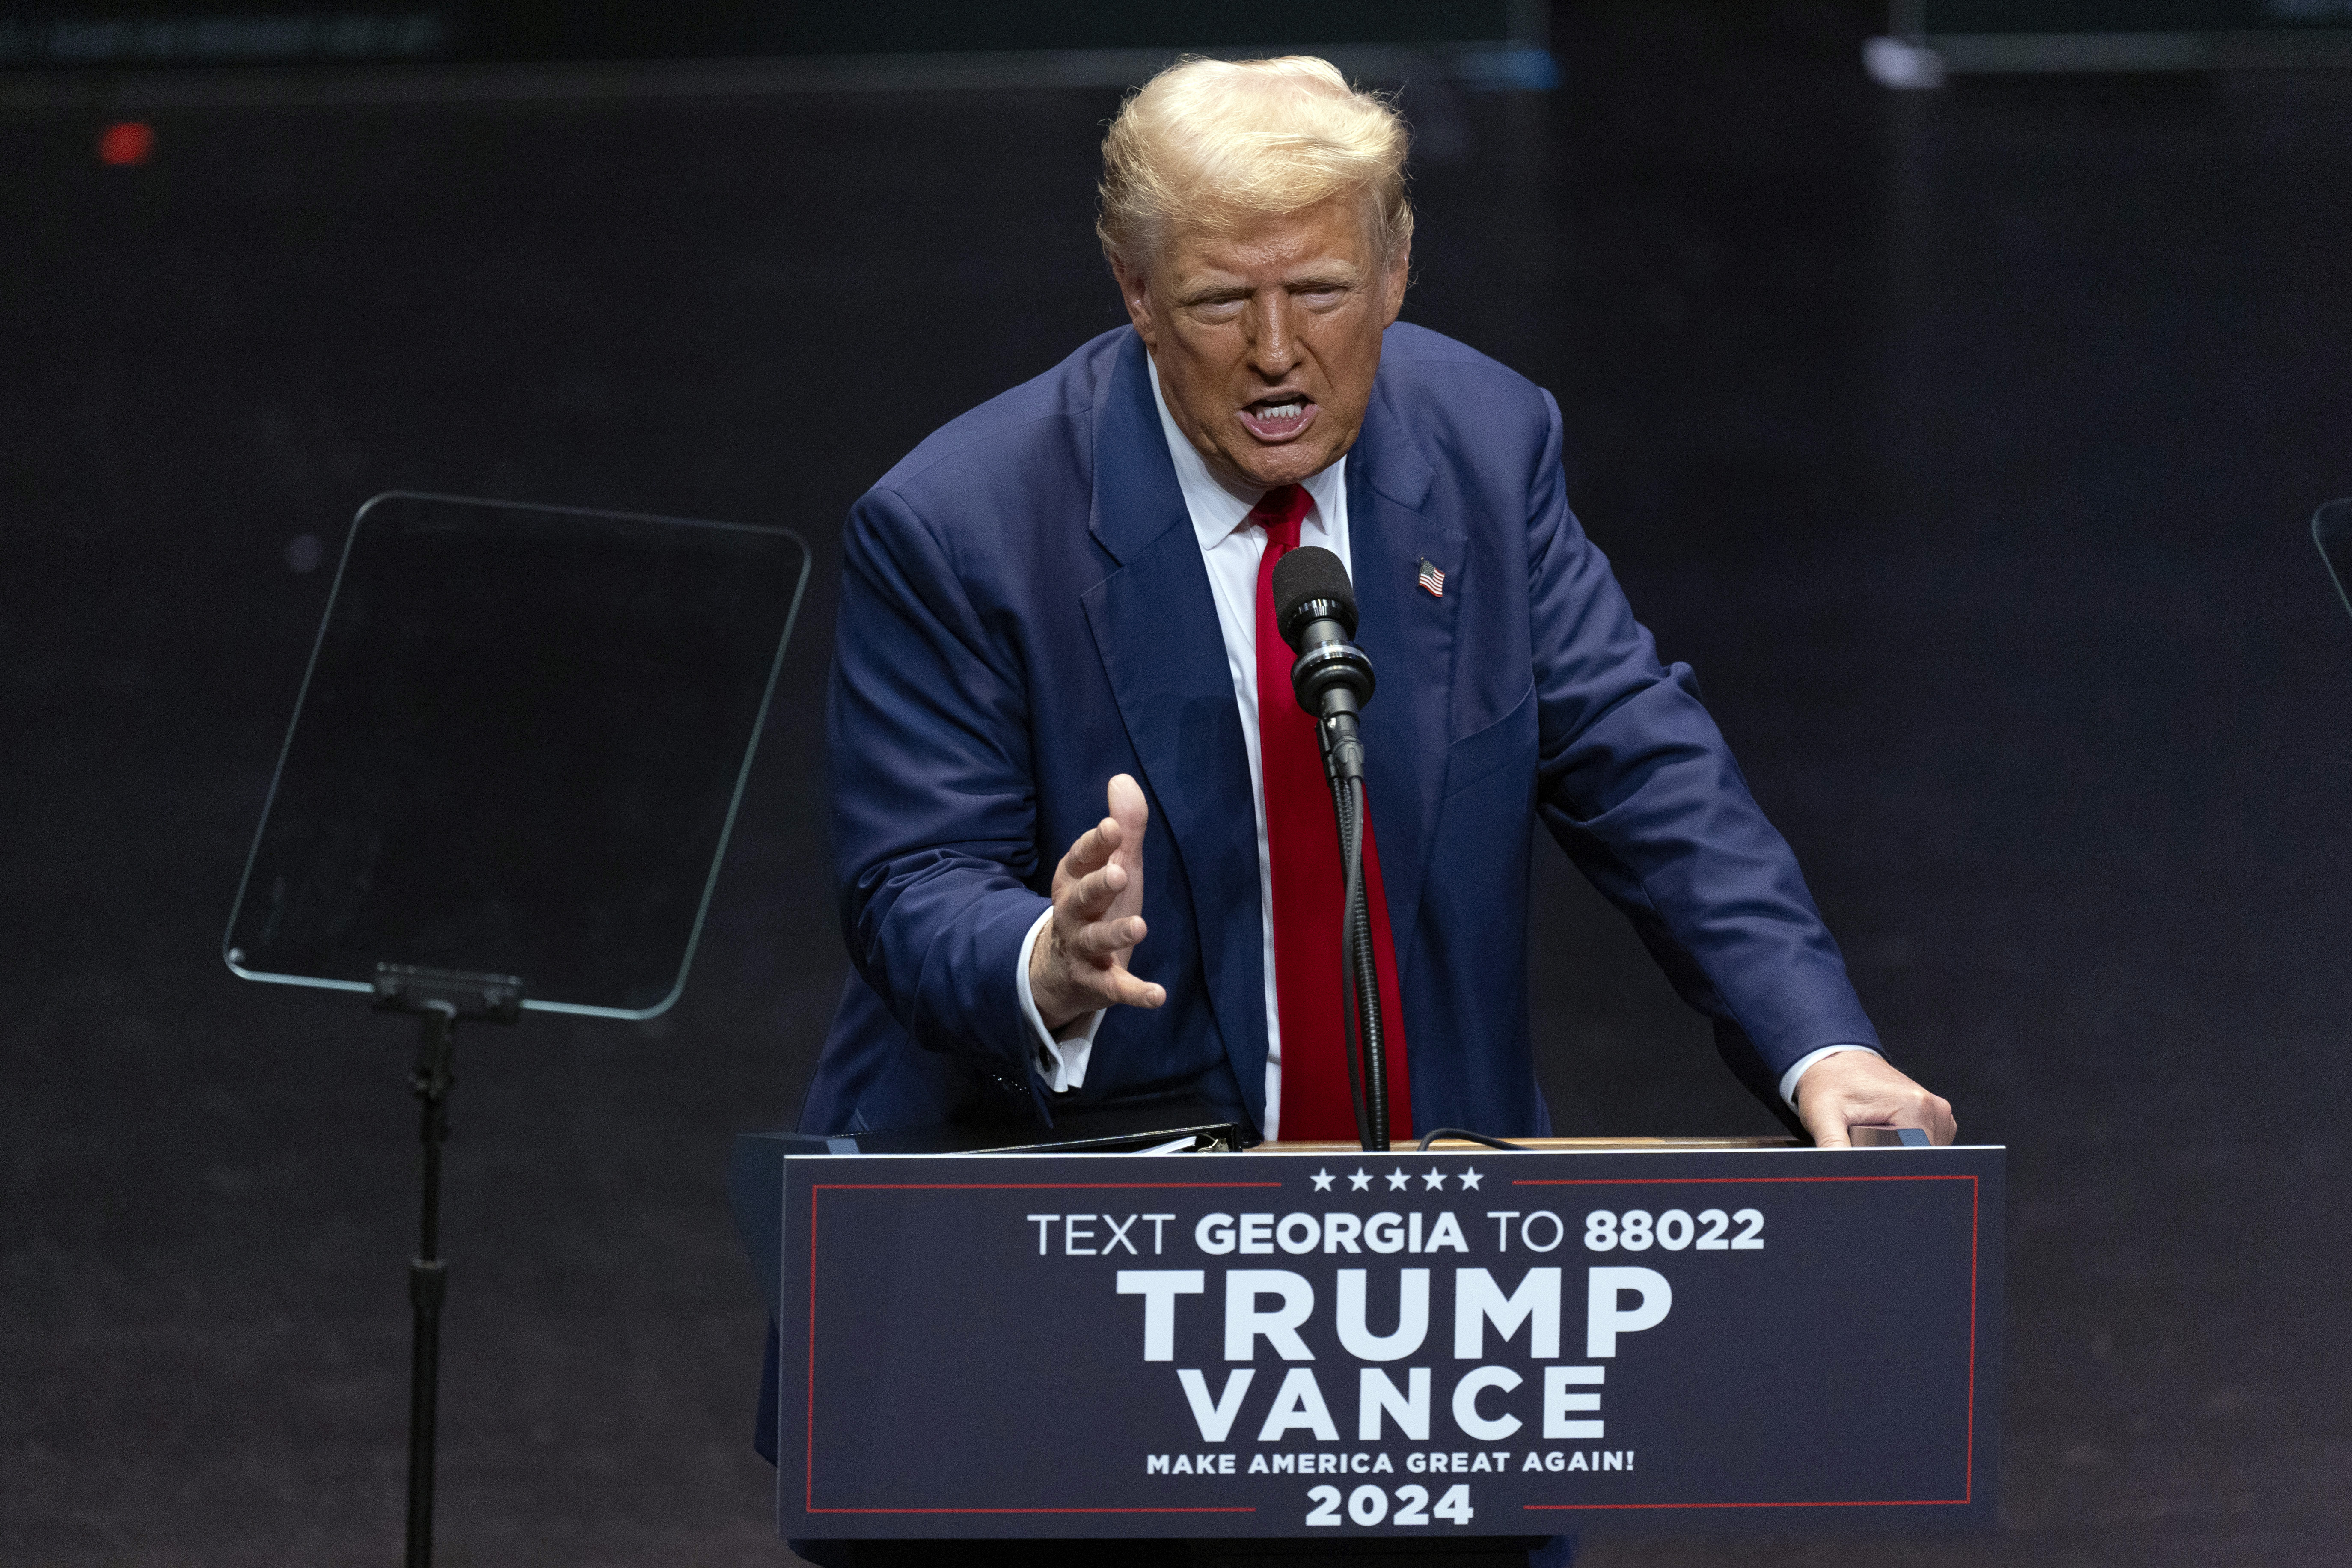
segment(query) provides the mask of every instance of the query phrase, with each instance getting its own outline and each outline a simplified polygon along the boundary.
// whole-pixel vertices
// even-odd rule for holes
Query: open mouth
[[[1318,406],[1303,394],[1286,393],[1255,402],[1241,409],[1241,420],[1253,436],[1264,442],[1281,442],[1296,437],[1313,422]]]

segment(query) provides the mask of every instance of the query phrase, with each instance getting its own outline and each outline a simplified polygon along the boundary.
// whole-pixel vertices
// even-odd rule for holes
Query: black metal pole
[[[447,1131],[446,1100],[452,1081],[453,1032],[457,1009],[444,1000],[423,1005],[418,1056],[411,1084],[419,1101],[422,1152],[420,1243],[409,1269],[413,1320],[405,1568],[428,1568],[431,1562],[437,1393],[438,1329],[446,1284],[446,1262],[439,1257],[438,1217],[441,1152]]]

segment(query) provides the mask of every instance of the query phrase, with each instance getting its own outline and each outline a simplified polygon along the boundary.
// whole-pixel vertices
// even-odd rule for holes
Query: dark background
[[[1102,5],[1091,0],[1003,0],[992,5],[956,0],[889,0],[866,5],[814,4],[797,0],[382,0],[339,5],[332,0],[70,0],[21,7],[14,19],[0,19],[0,66],[420,59],[481,61],[635,60],[1138,47],[1259,47],[1314,39],[1325,45],[1497,41],[1512,37],[1515,10],[1522,26],[1540,26],[1540,8],[1518,0],[1286,0],[1278,7],[1234,0],[1157,0],[1152,5]]]
[[[219,934],[328,585],[327,559],[361,500],[399,487],[792,525],[817,550],[816,575],[692,984],[662,1020],[461,1031],[451,1162],[440,1541],[449,1563],[774,1563],[766,1468],[748,1447],[763,1312],[724,1215],[729,1135],[792,1119],[844,966],[824,871],[817,725],[845,507],[920,435],[1121,319],[1089,231],[1096,142],[1115,89],[159,110],[146,165],[100,167],[105,87],[79,105],[0,108],[0,1561],[41,1564],[362,1563],[398,1552],[415,1148],[405,1027],[343,997],[240,984],[219,963]],[[1868,4],[1592,4],[1554,14],[1559,92],[1486,96],[1411,82],[1421,235],[1408,317],[1479,345],[1555,391],[1568,420],[1570,492],[1669,656],[1693,662],[1764,804],[1795,844],[1896,1060],[1956,1101],[1965,1136],[2011,1147],[2004,1530],[1991,1541],[1595,1546],[1591,1563],[2321,1564],[2352,1556],[2352,1376],[2341,1353],[2347,1263],[2352,631],[2305,531],[2315,503],[2352,490],[2352,78],[2315,74],[1976,81],[1905,96],[1869,84],[1858,51],[1885,14]],[[1566,1132],[1769,1131],[1616,918],[1543,849],[1533,1005],[1553,1110]]]

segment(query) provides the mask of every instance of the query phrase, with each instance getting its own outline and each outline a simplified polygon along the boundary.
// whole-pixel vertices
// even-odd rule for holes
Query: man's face
[[[1262,489],[1300,481],[1338,461],[1356,441],[1377,371],[1383,331],[1398,318],[1409,268],[1405,247],[1383,267],[1371,242],[1360,200],[1345,196],[1286,216],[1259,218],[1226,237],[1179,230],[1147,268],[1113,267],[1134,326],[1151,350],[1171,414],[1215,475],[1235,488]]]

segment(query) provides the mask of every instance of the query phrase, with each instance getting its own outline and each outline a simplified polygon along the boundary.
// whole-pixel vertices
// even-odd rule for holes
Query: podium
[[[1195,1153],[814,1153],[751,1135],[738,1141],[732,1184],[738,1219],[777,1316],[778,1527],[795,1541],[1119,1539],[1288,1545],[1318,1554],[1472,1553],[1565,1533],[1850,1530],[1938,1532],[1990,1527],[1994,1516],[2000,1372],[2003,1150],[1993,1148],[1810,1150],[1785,1140],[1549,1140],[1508,1152],[1462,1145],[1372,1154],[1340,1144]]]

